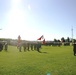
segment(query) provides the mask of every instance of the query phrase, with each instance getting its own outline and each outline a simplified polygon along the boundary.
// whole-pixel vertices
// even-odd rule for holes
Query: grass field
[[[1,53],[0,51],[0,75],[49,75],[49,74],[46,73],[50,73],[50,75],[71,75],[76,75],[76,58],[73,54],[72,46],[66,46],[56,47],[46,46],[42,46],[42,50],[41,48],[42,53],[38,53],[37,51],[30,51],[32,50],[24,52],[22,48],[22,52],[18,52],[20,51],[15,47],[11,46],[8,47],[8,52],[5,52],[4,49]]]

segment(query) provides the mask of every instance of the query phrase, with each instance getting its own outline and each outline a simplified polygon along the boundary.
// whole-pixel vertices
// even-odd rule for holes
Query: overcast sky
[[[59,39],[62,37],[66,37],[64,38],[70,37],[71,39],[72,35],[71,29],[73,25],[74,32],[73,30],[74,38],[76,38],[76,30],[75,32],[76,26],[76,0],[0,0],[0,28],[2,28],[2,30],[0,30],[0,37],[3,38],[8,38],[17,39],[18,35],[20,35],[22,39],[27,40],[36,40],[42,35],[44,35],[46,41],[47,40],[53,40],[54,38]]]

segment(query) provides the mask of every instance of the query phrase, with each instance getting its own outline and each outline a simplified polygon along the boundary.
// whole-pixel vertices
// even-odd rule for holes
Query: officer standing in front
[[[75,44],[74,42],[73,47],[74,56],[76,56],[75,53],[76,55],[76,42]]]

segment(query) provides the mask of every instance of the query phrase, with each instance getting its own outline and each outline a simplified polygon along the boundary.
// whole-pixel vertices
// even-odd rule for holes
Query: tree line
[[[50,41],[47,41],[45,40],[46,43],[50,43],[48,42],[54,43],[52,42],[56,43],[59,43],[60,41],[60,45],[62,43],[67,43],[65,42],[69,43],[76,42],[76,39],[72,39],[68,37],[66,39],[63,37],[60,39],[55,39],[52,41],[48,40]],[[12,40],[15,44],[16,41],[16,45],[18,40],[19,39],[15,39],[5,38],[0,38],[0,41],[7,41],[9,46],[10,44],[11,46],[11,42]],[[24,40],[20,40],[23,42],[38,42],[36,41],[32,41]]]

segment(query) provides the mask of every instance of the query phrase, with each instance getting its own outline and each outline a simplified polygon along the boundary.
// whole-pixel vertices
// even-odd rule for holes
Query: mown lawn
[[[24,52],[22,48],[22,52],[18,52],[20,51],[15,47],[11,46],[8,47],[8,52],[5,52],[4,49],[1,53],[0,51],[0,75],[48,75],[49,72],[50,74],[51,75],[76,75],[76,56],[73,55],[73,53],[72,46],[66,46],[56,47],[46,46],[42,46],[42,50],[41,48],[42,53],[38,53],[37,51],[30,51],[32,50]]]

